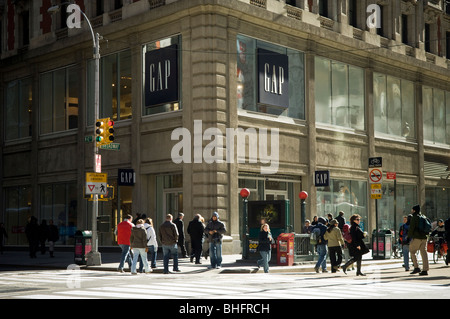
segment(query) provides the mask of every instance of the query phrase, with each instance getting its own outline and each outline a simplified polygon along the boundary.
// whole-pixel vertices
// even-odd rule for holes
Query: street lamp
[[[81,10],[79,6],[68,2],[64,2],[58,5],[51,6],[47,11],[50,14],[54,14],[60,11],[63,5],[74,5],[74,8],[82,14],[89,26],[92,37],[93,45],[93,57],[95,61],[94,86],[94,119],[99,118],[99,102],[100,82],[99,78],[100,70],[99,72],[100,60],[100,47],[99,42],[101,37],[98,33],[94,33],[92,25],[85,13]],[[87,256],[87,266],[101,265],[101,256],[98,251],[97,232],[98,201],[98,194],[93,195],[92,233],[92,250]],[[97,145],[94,141],[94,154],[93,163],[94,171],[97,166],[98,149]],[[95,135],[96,128],[94,124],[94,137]]]
[[[306,202],[305,202],[308,196],[308,194],[306,191],[302,191],[299,193],[299,197],[301,201],[301,220],[302,226],[303,226],[306,220]]]
[[[249,244],[248,239],[249,235],[248,228],[248,198],[250,195],[250,190],[246,188],[243,188],[240,192],[240,196],[242,197],[243,201],[243,259],[247,259],[248,257],[248,246]]]

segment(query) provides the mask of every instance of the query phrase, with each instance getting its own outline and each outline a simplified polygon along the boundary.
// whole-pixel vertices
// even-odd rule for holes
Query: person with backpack
[[[427,242],[427,236],[429,233],[431,226],[431,224],[423,214],[421,214],[419,205],[413,206],[411,211],[412,215],[408,232],[408,236],[411,240],[410,245],[410,252],[412,261],[414,266],[414,270],[409,274],[414,274],[419,273],[420,276],[428,275],[429,265],[428,257],[426,248]],[[422,261],[422,271],[419,267],[417,258],[416,253],[419,249],[421,255]]]
[[[322,267],[322,272],[327,273],[326,263],[327,255],[327,242],[323,237],[327,229],[326,221],[323,217],[319,217],[316,225],[312,229],[312,235],[316,237],[316,248],[318,255],[318,260],[314,268],[317,274],[319,272],[319,268]]]
[[[403,219],[404,223],[400,226],[399,233],[399,243],[402,247],[402,252],[404,261],[404,265],[405,271],[409,271],[409,249],[410,239],[408,236],[408,232],[410,223],[412,216],[411,214],[407,216],[403,216]]]

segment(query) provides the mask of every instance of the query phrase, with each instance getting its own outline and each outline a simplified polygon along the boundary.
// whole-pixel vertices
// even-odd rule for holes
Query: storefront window
[[[305,88],[304,55],[302,52],[247,37],[242,35],[237,35],[237,105],[239,109],[300,119],[305,119],[304,92]]]
[[[374,85],[374,105],[375,127],[376,132],[386,134],[411,138],[415,138],[415,101],[414,86],[413,82],[404,80],[378,73],[374,73],[373,77]]]
[[[427,217],[433,221],[440,219],[446,220],[450,215],[450,188],[446,187],[425,187],[425,204],[422,209],[424,213]]]
[[[59,240],[56,244],[69,245],[73,244],[73,237],[77,228],[77,213],[78,209],[77,200],[77,191],[76,182],[71,183],[49,184],[41,185],[41,205],[40,210],[39,223],[45,219],[48,225],[50,220],[53,220],[54,225],[59,229]]]
[[[362,218],[360,225],[364,231],[368,231],[368,218],[367,195],[367,182],[360,181],[338,180],[331,179],[329,187],[317,187],[317,215],[324,217],[328,214],[332,214],[335,218],[341,210],[343,212],[347,222],[349,223],[350,217],[354,214],[359,214]]]
[[[5,105],[5,141],[31,136],[31,128],[32,120],[31,122],[32,108],[32,83],[30,78],[26,79],[14,81],[7,83],[5,93],[6,98]]]
[[[43,134],[58,132],[78,128],[78,122],[79,88],[79,71],[78,67],[69,67],[42,74],[40,77],[40,133]]]
[[[424,86],[422,90],[423,94],[423,115],[424,121],[423,126],[424,136],[424,140],[436,144],[450,144],[450,92]]]
[[[27,186],[21,186],[17,187],[5,188],[5,226],[8,237],[6,240],[5,244],[10,245],[26,245],[28,242],[26,237],[25,230],[28,220],[31,215],[31,187]]]
[[[176,111],[182,108],[180,95],[181,81],[181,36],[174,36],[153,42],[143,46],[143,62],[144,60],[143,81],[144,85],[143,90],[143,115],[148,115],[166,112]]]
[[[364,89],[364,70],[353,66],[320,57],[315,57],[315,88],[316,122],[327,124],[361,130],[365,129],[364,112],[364,98],[365,94]]]
[[[378,199],[378,229],[388,229],[398,231],[400,226],[403,222],[403,216],[410,214],[411,208],[417,204],[417,190],[416,186],[410,185],[397,185],[395,190],[394,183],[383,183],[382,188],[382,199]],[[395,197],[396,197],[396,205],[395,202]],[[395,196],[395,192],[397,192],[396,196]]]
[[[130,119],[132,116],[132,95],[131,56],[131,50],[127,50],[108,55],[101,58],[100,65],[100,101],[99,118],[109,117],[115,121]],[[95,99],[94,84],[95,61],[91,59],[88,63],[88,85],[87,89],[88,99],[88,106],[87,110],[88,118],[87,125],[92,125],[94,121],[94,97]]]

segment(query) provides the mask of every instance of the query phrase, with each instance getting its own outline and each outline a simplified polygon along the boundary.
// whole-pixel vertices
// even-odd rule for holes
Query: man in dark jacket
[[[178,213],[178,217],[174,220],[174,224],[176,225],[178,232],[179,237],[178,238],[178,245],[181,251],[182,258],[187,258],[187,254],[185,246],[185,240],[184,223],[183,221],[184,215],[182,212]]]
[[[324,273],[328,272],[326,268],[327,250],[327,242],[323,237],[327,229],[326,222],[326,221],[323,217],[319,217],[318,219],[318,223],[311,229],[313,233],[315,229],[320,230],[320,235],[316,245],[318,256],[318,260],[315,266],[315,270],[318,274],[319,272],[319,268],[322,267],[322,272]]]
[[[36,258],[36,252],[39,246],[39,227],[38,222],[36,217],[32,216],[31,216],[25,230],[26,236],[28,240],[29,244],[29,250],[30,258]]]
[[[204,233],[205,228],[203,224],[200,219],[201,219],[201,215],[197,214],[192,221],[190,221],[188,226],[187,231],[190,236],[191,240],[191,246],[192,250],[191,257],[191,263],[195,256],[195,264],[201,264],[200,258],[202,250]]]
[[[210,269],[215,268],[217,269],[221,268],[222,256],[222,245],[223,235],[227,232],[224,223],[219,220],[219,214],[216,212],[214,212],[211,219],[205,229],[205,233],[208,237],[210,250],[210,258],[211,264]]]
[[[414,270],[411,274],[428,275],[429,265],[427,252],[426,248],[427,242],[427,236],[419,231],[419,221],[421,213],[420,212],[420,206],[416,205],[411,209],[412,216],[408,232],[408,236],[411,240],[410,245],[410,252],[412,261],[414,266]],[[417,250],[419,250],[422,258],[422,264],[423,268],[422,271],[420,270],[416,254]]]
[[[173,261],[173,272],[180,272],[178,265],[178,249],[177,245],[178,239],[178,231],[176,225],[172,221],[173,217],[170,213],[166,217],[166,221],[160,226],[159,231],[159,238],[162,245],[163,253],[164,274],[169,274],[169,263],[170,255],[172,255]]]

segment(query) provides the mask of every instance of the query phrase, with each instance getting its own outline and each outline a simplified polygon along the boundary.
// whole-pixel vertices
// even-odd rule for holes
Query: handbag
[[[361,255],[362,255],[366,254],[370,252],[369,248],[364,244],[363,244],[359,247],[361,247],[361,251],[360,249]]]

